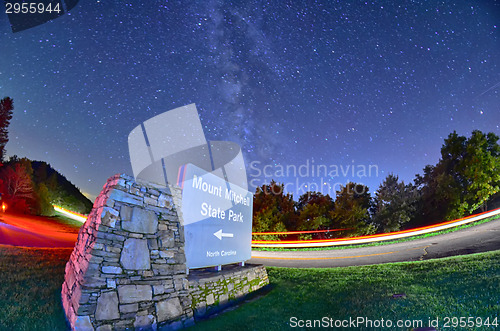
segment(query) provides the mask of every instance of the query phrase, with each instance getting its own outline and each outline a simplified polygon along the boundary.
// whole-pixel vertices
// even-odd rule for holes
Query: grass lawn
[[[32,331],[37,330],[66,330],[66,324],[60,298],[61,286],[64,280],[64,271],[66,263],[73,249],[16,248],[9,246],[0,246],[0,330]]]
[[[427,324],[429,318],[438,319],[442,328],[445,317],[479,317],[485,320],[488,316],[491,322],[497,317],[498,327],[490,326],[491,331],[500,327],[500,251],[451,258],[409,263],[399,263],[371,266],[325,269],[302,269],[268,268],[269,278],[274,287],[269,293],[263,297],[217,317],[197,324],[193,329],[206,330],[286,330],[297,324],[298,320],[330,318],[341,320],[350,318],[365,317],[372,320],[389,319],[394,323],[398,320],[421,320]],[[484,327],[461,328],[450,325],[447,330],[478,330],[489,329]],[[409,330],[412,328],[397,328],[393,326],[384,330]],[[404,294],[405,296],[393,297],[394,294]],[[298,319],[291,322],[290,317]],[[375,328],[364,328],[371,331]]]
[[[399,263],[373,266],[324,269],[305,269],[267,268],[273,288],[267,295],[209,320],[198,323],[194,328],[201,330],[289,330],[292,316],[299,320],[328,318],[341,319],[364,317],[372,319],[411,320],[422,319],[426,324],[429,318],[440,318],[441,326],[445,317],[473,317],[490,318],[491,323],[495,317],[500,318],[500,251],[458,257],[410,263]],[[60,290],[64,275],[64,267],[72,249],[31,249],[0,246],[0,330],[66,330],[66,324],[60,301]],[[393,294],[403,294],[406,296],[393,298]],[[458,327],[451,327],[447,330],[462,330]],[[486,328],[470,328],[470,330],[480,330]],[[399,329],[394,327],[389,330]]]

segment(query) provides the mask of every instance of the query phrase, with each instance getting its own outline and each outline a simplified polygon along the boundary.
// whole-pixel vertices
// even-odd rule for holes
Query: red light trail
[[[461,218],[456,220],[448,221],[428,226],[412,229],[388,233],[355,237],[331,239],[305,240],[285,240],[281,241],[255,240],[252,241],[252,247],[280,247],[284,248],[313,247],[321,247],[358,244],[389,240],[404,238],[438,231],[466,224],[500,214],[500,208],[494,210]]]

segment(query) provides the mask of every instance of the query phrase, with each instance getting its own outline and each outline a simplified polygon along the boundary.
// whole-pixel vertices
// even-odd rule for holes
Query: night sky
[[[488,1],[384,1],[380,2],[316,1],[233,2],[219,1],[168,2],[164,1],[81,1],[71,12],[50,22],[28,30],[12,34],[6,14],[0,12],[0,98],[8,96],[14,99],[15,110],[9,130],[8,154],[48,162],[88,195],[97,195],[108,177],[121,171],[132,175],[126,138],[132,129],[149,118],[179,106],[196,102],[207,139],[235,141],[243,148],[249,178],[255,185],[271,179],[257,174],[267,165],[268,172],[276,172],[278,165],[293,167],[307,164],[367,167],[375,164],[379,172],[363,178],[351,174],[326,177],[313,175],[310,167],[307,178],[296,178],[291,174],[273,174],[297,198],[307,182],[323,186],[323,193],[333,193],[333,185],[351,180],[367,184],[372,193],[391,171],[408,183],[426,165],[438,162],[442,141],[454,130],[468,137],[474,129],[500,134],[500,6]]]

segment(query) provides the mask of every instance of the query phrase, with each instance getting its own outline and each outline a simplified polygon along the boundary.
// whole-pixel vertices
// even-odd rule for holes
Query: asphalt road
[[[252,258],[248,263],[256,263],[270,266],[316,268],[366,265],[393,262],[414,261],[496,250],[500,250],[500,219],[463,230],[437,236],[395,244],[359,248],[313,251],[252,251]],[[0,244],[33,247],[73,247],[77,239],[78,227],[64,226],[57,222],[46,218],[20,215],[11,215],[1,214],[0,219]]]
[[[74,247],[76,241],[79,228],[77,227],[65,226],[57,222],[44,217],[18,215],[0,214],[0,245],[8,245],[28,247]]]
[[[267,266],[292,267],[297,268],[319,268],[353,266],[367,265],[394,262],[415,261],[496,250],[500,250],[500,219],[486,223],[450,233],[432,237],[394,244],[357,248],[314,251],[252,251],[252,258],[249,263],[263,264]]]

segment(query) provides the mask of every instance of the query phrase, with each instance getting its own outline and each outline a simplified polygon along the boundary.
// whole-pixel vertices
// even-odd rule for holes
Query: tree
[[[475,130],[465,146],[465,157],[458,166],[458,171],[464,179],[464,185],[463,198],[461,202],[460,209],[468,213],[472,213],[479,208],[483,211],[487,210],[487,203],[489,198],[500,191],[500,147],[497,142],[500,138],[492,133],[485,134],[480,131]]]
[[[4,159],[5,155],[5,146],[8,141],[8,127],[12,118],[12,112],[14,108],[13,105],[13,100],[8,97],[4,97],[0,102],[0,163],[2,163]]]
[[[32,203],[36,201],[36,199],[31,176],[32,170],[30,164],[25,162],[17,162],[12,164],[6,164],[1,168],[0,175],[3,181],[2,193],[4,194],[6,199],[14,210],[16,209],[20,211],[27,212],[25,211],[33,212]]]
[[[257,213],[254,213],[253,222],[253,232],[286,232],[287,230],[281,219],[280,214],[276,212],[276,208],[266,208]],[[280,237],[280,235],[259,235],[253,236],[253,240],[278,240]]]
[[[51,203],[50,199],[50,195],[49,191],[47,187],[44,183],[40,183],[37,188],[36,192],[38,205],[38,209],[37,214],[50,216],[54,214],[54,209]]]
[[[332,213],[334,209],[334,203],[332,198],[328,195],[324,195],[318,192],[307,192],[301,195],[297,204],[298,222],[298,230],[304,231],[308,231],[324,229],[329,229],[332,224]]]
[[[454,209],[455,201],[459,200],[460,191],[459,187],[455,184],[455,180],[452,175],[448,172],[446,164],[440,162],[435,166],[427,165],[424,169],[423,175],[416,174],[415,184],[419,192],[419,199],[417,203],[417,211],[414,218],[411,222],[412,227],[416,227],[431,224],[446,218],[446,215],[451,215]]]
[[[339,191],[336,192],[337,194],[335,201],[335,208],[332,214],[333,218],[333,223],[335,227],[346,229],[341,235],[347,236],[353,236],[371,234],[375,232],[375,227],[369,223],[370,221],[369,209],[371,205],[371,199],[367,186],[351,182],[346,184],[346,186],[341,186]]]
[[[398,231],[414,217],[418,196],[418,192],[415,186],[411,185],[405,185],[404,182],[399,182],[399,177],[390,173],[379,187],[375,194],[374,204],[372,209],[373,213],[373,223],[377,228],[378,232],[389,232]]]
[[[255,195],[254,193],[253,214],[253,232],[267,232],[271,231],[282,232],[285,230],[295,230],[297,225],[297,219],[295,211],[295,205],[293,197],[290,193],[284,194],[284,185],[276,183],[273,179],[270,184],[257,188]]]
[[[458,218],[471,213],[479,209],[486,210],[488,200],[500,192],[500,147],[497,142],[499,137],[492,133],[485,134],[478,130],[474,130],[470,138],[460,136],[455,132],[451,133],[445,141],[441,149],[441,158],[436,166],[426,166],[423,176],[417,175],[415,182],[421,191],[421,200],[419,205],[420,223],[425,224],[441,220]]]

